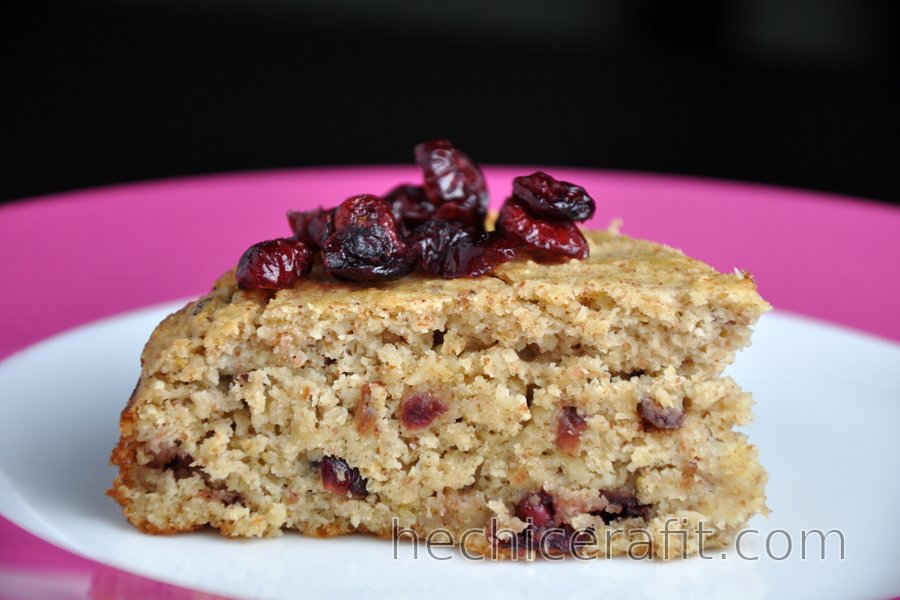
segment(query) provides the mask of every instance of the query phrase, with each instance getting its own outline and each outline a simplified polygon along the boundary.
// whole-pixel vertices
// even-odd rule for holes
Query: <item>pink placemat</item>
[[[0,358],[68,328],[123,311],[207,291],[216,277],[231,266],[250,243],[288,234],[284,210],[335,204],[349,195],[364,192],[380,194],[402,181],[416,182],[420,176],[414,167],[364,167],[267,172],[169,180],[67,193],[0,207],[0,275],[4,284],[0,299]],[[624,220],[623,233],[671,244],[723,270],[747,269],[756,277],[761,294],[777,307],[900,341],[900,210],[871,202],[797,190],[687,178],[558,168],[547,169],[552,175],[581,184],[599,201],[597,215],[588,226],[605,227],[614,217]],[[120,598],[139,597],[189,598],[212,597],[129,574],[77,556],[42,541],[0,517],[0,597]],[[485,171],[496,207],[509,192],[512,177],[535,170],[527,167],[488,167]]]

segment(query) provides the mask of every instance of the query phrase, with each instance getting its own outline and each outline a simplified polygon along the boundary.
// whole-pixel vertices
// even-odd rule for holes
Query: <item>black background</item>
[[[207,172],[331,164],[410,162],[414,142],[446,136],[480,162],[583,166],[682,173],[791,185],[900,203],[900,50],[897,37],[898,3],[770,0],[690,3],[569,0],[505,2],[408,0],[363,3],[344,0],[149,0],[0,3],[0,201],[114,182]]]

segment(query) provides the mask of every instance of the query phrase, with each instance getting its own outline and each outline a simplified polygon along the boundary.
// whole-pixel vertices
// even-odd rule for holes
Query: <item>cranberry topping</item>
[[[401,404],[401,421],[407,429],[414,430],[422,429],[430,425],[435,418],[446,412],[447,408],[441,401],[435,398],[432,394],[425,392],[418,392],[412,394],[404,399]]]
[[[535,216],[551,219],[578,221],[584,221],[593,216],[596,207],[593,199],[579,186],[563,181],[559,181],[546,173],[538,171],[530,175],[517,177],[513,181],[513,197],[525,207],[529,213]]]
[[[444,261],[450,247],[460,241],[470,237],[471,231],[462,223],[455,221],[430,220],[417,227],[407,241],[421,268],[429,274],[437,276],[442,275]]]
[[[435,210],[435,205],[427,197],[423,187],[405,184],[394,188],[383,197],[391,207],[394,216],[398,223],[403,223],[408,229],[414,229],[431,218]]]
[[[515,200],[510,198],[505,202],[498,219],[498,229],[518,237],[532,247],[552,253],[580,259],[588,258],[589,250],[588,243],[576,224],[571,221],[556,221],[543,219],[531,215]]]
[[[680,428],[683,421],[684,415],[683,411],[677,408],[671,407],[664,407],[653,398],[644,396],[640,401],[638,407],[644,428],[664,430],[672,430]]]
[[[439,220],[460,222],[475,231],[480,232],[484,232],[484,220],[485,214],[468,209],[457,203],[451,202],[442,205],[437,208],[433,216],[433,219]]]
[[[577,409],[571,405],[560,409],[557,419],[557,430],[556,443],[559,448],[568,454],[573,455],[577,453],[580,442],[580,436],[583,431],[587,429],[587,423],[584,418],[579,415]]]
[[[459,221],[445,221],[433,220],[425,223],[415,230],[408,240],[414,254],[423,270],[430,274],[449,279],[461,277],[476,277],[491,271],[496,267],[515,258],[523,243],[517,238],[497,232],[477,233]]]
[[[337,207],[334,211],[333,219],[334,231],[339,233],[351,227],[360,228],[366,228],[370,226],[379,226],[389,232],[396,234],[396,221],[390,206],[384,199],[368,194],[362,194],[348,198]]]
[[[383,281],[397,279],[411,272],[415,266],[415,262],[404,245],[399,242],[395,232],[391,232],[378,225],[370,225],[366,227],[352,227],[331,235],[328,239],[323,250],[323,265],[326,273],[340,279],[363,282]]]
[[[291,287],[297,279],[309,273],[312,266],[312,253],[308,246],[301,241],[290,238],[282,238],[253,244],[241,257],[235,270],[235,277],[239,286],[245,289],[259,289],[276,290]]]
[[[365,194],[348,198],[334,212],[333,220],[334,232],[327,240],[323,248],[323,263],[326,273],[341,279],[357,281],[379,281],[396,279],[410,273],[415,266],[415,261],[398,234],[395,218],[387,202],[375,196]]]
[[[329,235],[333,232],[332,215],[334,211],[319,208],[308,211],[288,211],[287,216],[289,224],[296,238],[305,243],[313,249],[321,249]]]
[[[527,522],[532,526],[536,528],[543,528],[553,525],[555,510],[552,496],[541,489],[541,492],[527,494],[519,503],[516,509],[516,516],[520,519]]]
[[[424,189],[427,196],[437,206],[447,203],[455,203],[459,209],[457,216],[467,213],[463,219],[473,224],[477,221],[482,221],[487,212],[488,196],[483,176],[477,165],[466,155],[456,148],[448,140],[434,140],[418,144],[415,148],[416,161],[422,167],[424,174]]]
[[[335,494],[342,496],[349,496],[355,498],[365,498],[368,493],[366,488],[367,480],[361,476],[357,468],[351,468],[344,459],[331,456],[327,456],[313,464],[319,469],[323,488]]]
[[[465,236],[458,239],[447,249],[443,262],[441,276],[446,279],[465,277],[477,277],[490,272],[500,265],[514,259],[517,255],[522,244],[517,238],[500,232],[490,232],[481,234]]]
[[[592,515],[601,517],[604,523],[608,524],[614,521],[631,518],[647,518],[651,506],[642,504],[638,501],[635,492],[626,488],[617,490],[601,490],[600,495],[608,502],[607,506],[603,510],[590,512]]]
[[[310,273],[313,258],[309,251],[321,250],[324,273],[340,279],[362,282],[374,282],[396,279],[412,272],[418,264],[423,272],[445,278],[478,277],[515,258],[522,249],[530,248],[568,257],[587,258],[589,245],[575,223],[589,218],[595,210],[594,202],[582,188],[540,172],[514,179],[513,196],[505,203],[495,232],[485,232],[488,197],[485,181],[478,165],[448,141],[438,139],[416,145],[414,157],[423,170],[423,185],[401,184],[389,190],[383,199],[367,193],[350,197],[334,209],[320,208],[307,211],[288,211],[287,218],[295,238],[266,241],[247,249],[239,264],[235,275],[241,287],[274,290],[290,287],[298,278]]]

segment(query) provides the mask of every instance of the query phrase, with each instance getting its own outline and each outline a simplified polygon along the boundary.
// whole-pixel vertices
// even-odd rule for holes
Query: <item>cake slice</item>
[[[583,260],[553,261],[527,252],[477,278],[439,279],[420,272],[392,281],[356,283],[334,279],[318,264],[302,280],[276,291],[240,288],[232,270],[206,295],[161,322],[143,352],[141,377],[121,417],[121,438],[111,457],[120,470],[110,491],[134,526],[147,533],[175,533],[210,526],[229,536],[272,536],[291,529],[315,537],[357,532],[406,539],[443,529],[469,553],[511,557],[574,553],[580,556],[643,555],[671,558],[730,543],[751,516],[765,510],[765,473],[745,435],[734,430],[751,420],[751,398],[721,371],[749,341],[750,327],[768,307],[747,274],[723,274],[672,249],[607,231],[589,232],[590,256]]]

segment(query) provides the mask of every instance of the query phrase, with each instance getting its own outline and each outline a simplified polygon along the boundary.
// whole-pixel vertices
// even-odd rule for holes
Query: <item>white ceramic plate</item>
[[[626,559],[523,563],[476,564],[446,549],[435,553],[450,560],[434,560],[421,547],[418,559],[412,559],[412,545],[401,544],[395,561],[391,543],[358,537],[314,541],[291,533],[275,540],[234,541],[207,532],[165,537],[144,536],[126,524],[117,505],[103,495],[115,473],[106,461],[117,437],[117,418],[137,378],[139,351],[154,326],[175,304],[119,316],[68,332],[17,354],[0,365],[0,513],[46,540],[94,560],[160,580],[221,594],[257,597],[381,597],[402,598],[517,597],[526,594],[549,598],[612,597],[799,598],[890,597],[900,590],[900,346],[839,328],[783,314],[766,315],[759,325],[753,347],[743,352],[730,373],[756,396],[756,422],[747,429],[771,475],[767,490],[772,516],[753,520],[740,548],[747,561],[734,549],[707,560],[699,558],[667,563]],[[840,529],[845,544],[842,560],[839,535],[829,534],[822,561],[819,537],[810,531]],[[806,558],[802,558],[803,532],[807,531]]]

